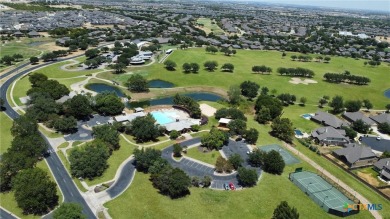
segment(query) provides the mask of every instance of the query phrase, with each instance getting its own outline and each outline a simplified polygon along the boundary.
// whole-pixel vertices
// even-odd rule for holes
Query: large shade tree
[[[18,173],[12,181],[12,187],[15,192],[15,199],[18,205],[23,211],[26,214],[41,214],[46,213],[53,209],[58,203],[59,198],[56,191],[56,184],[50,178],[46,172],[41,169],[37,168],[33,168],[24,170]]]

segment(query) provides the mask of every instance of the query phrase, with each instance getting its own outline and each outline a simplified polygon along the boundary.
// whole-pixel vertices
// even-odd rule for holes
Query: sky
[[[348,9],[372,10],[379,11],[384,11],[389,13],[390,15],[390,0],[252,0],[254,1],[272,3],[281,3],[299,5],[306,5],[313,6],[330,7]]]

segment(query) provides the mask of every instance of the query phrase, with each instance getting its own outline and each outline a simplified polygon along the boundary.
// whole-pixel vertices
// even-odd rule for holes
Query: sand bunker
[[[209,117],[214,116],[214,115],[216,111],[216,109],[207,104],[200,104],[200,108],[202,113],[203,114]]]
[[[305,85],[318,83],[318,82],[314,80],[308,79],[303,80],[299,78],[294,78],[296,77],[292,78],[291,79],[289,82],[289,83],[296,84],[305,84]]]

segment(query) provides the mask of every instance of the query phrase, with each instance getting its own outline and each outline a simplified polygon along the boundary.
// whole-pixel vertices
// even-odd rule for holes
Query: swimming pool
[[[152,115],[157,122],[158,123],[161,125],[162,125],[173,122],[175,121],[174,116],[175,118],[174,112],[165,113],[163,112],[155,111],[150,113],[152,114]]]
[[[303,136],[303,134],[300,130],[296,129],[294,131],[297,136]]]
[[[303,114],[302,117],[306,119],[310,120],[312,116],[309,114]]]

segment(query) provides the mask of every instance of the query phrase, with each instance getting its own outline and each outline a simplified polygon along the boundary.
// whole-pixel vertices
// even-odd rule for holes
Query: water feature
[[[104,92],[105,91],[114,92],[120,97],[126,97],[126,95],[118,88],[116,88],[116,87],[101,83],[90,83],[92,84],[87,84],[85,87],[90,90],[94,91],[98,93]]]
[[[387,89],[384,93],[384,95],[388,98],[390,98],[390,89]]]
[[[133,102],[128,103],[128,107],[131,108],[148,106],[163,105],[172,105],[173,103],[173,96],[169,97],[167,97],[158,99],[154,99],[145,101]],[[219,100],[223,100],[223,97],[220,96],[212,93],[202,92],[199,92],[195,93],[190,93],[184,94],[184,95],[192,98],[198,101],[210,101],[215,102]]]
[[[174,87],[174,84],[170,82],[165,81],[157,79],[153,80],[150,80],[148,83],[149,87],[152,88],[170,88]]]

